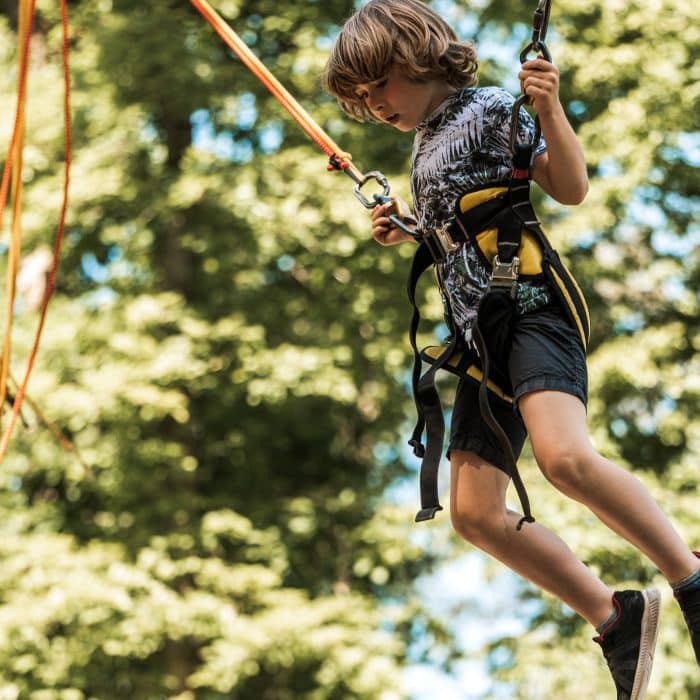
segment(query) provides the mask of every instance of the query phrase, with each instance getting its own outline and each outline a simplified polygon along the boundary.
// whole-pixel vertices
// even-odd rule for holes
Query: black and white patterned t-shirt
[[[411,190],[419,229],[425,231],[434,230],[453,220],[456,202],[467,190],[509,178],[511,169],[510,132],[511,112],[515,99],[510,93],[498,87],[464,88],[448,98],[430,115],[416,127],[411,166]],[[439,264],[438,269],[444,292],[448,295],[456,330],[469,340],[478,304],[488,284],[489,271],[477,255],[473,245],[466,243]],[[518,286],[516,299],[518,311],[522,313],[540,308],[552,300],[547,286],[520,282]],[[518,143],[529,142],[533,138],[534,120],[523,108],[519,122]],[[538,155],[547,149],[543,139],[534,152]]]

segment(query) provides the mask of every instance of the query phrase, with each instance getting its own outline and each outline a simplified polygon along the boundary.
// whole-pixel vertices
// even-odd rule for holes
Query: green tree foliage
[[[30,392],[47,416],[71,436],[87,468],[39,426],[18,433],[3,468],[4,577],[0,685],[6,697],[394,698],[402,696],[399,673],[414,623],[424,616],[410,593],[411,582],[433,559],[412,537],[411,513],[383,499],[385,488],[408,471],[397,450],[408,409],[402,376],[407,362],[400,281],[405,261],[377,251],[365,234],[366,214],[352,196],[350,179],[326,172],[324,158],[223,46],[190,3],[88,2],[71,5],[74,150],[71,209],[60,275]],[[318,90],[325,38],[350,7],[348,3],[270,5],[227,2],[218,7],[278,74],[321,118],[339,121],[336,108]],[[26,254],[50,241],[56,221],[62,160],[58,7],[40,2],[28,111]],[[10,105],[15,87],[13,17],[2,25],[3,102]],[[37,317],[22,296],[15,331],[15,368],[22,363]],[[268,145],[281,132],[285,148]]]
[[[325,172],[325,158],[224,46],[188,2],[71,2],[74,153],[69,222],[58,282],[30,392],[46,415],[71,436],[86,466],[59,445],[28,408],[1,471],[0,693],[6,698],[227,698],[279,700],[407,697],[399,676],[416,633],[450,647],[444,625],[426,615],[411,590],[414,578],[450,549],[445,515],[432,527],[413,529],[411,511],[386,499],[386,488],[410,474],[401,449],[412,408],[407,389],[406,305],[402,289],[411,250],[381,249],[368,240],[367,215],[352,195],[349,178]],[[562,96],[589,154],[592,188],[586,204],[570,213],[544,200],[541,213],[582,281],[594,312],[590,420],[597,446],[638,472],[689,538],[694,535],[698,462],[697,267],[692,139],[697,103],[692,71],[697,58],[697,30],[689,9],[674,3],[561,2],[555,4],[551,46],[562,70]],[[404,197],[410,140],[377,127],[350,124],[320,91],[319,79],[330,39],[353,6],[349,0],[290,2],[222,0],[213,4],[364,170],[380,167]],[[41,0],[34,40],[25,163],[24,257],[50,243],[57,218],[62,170],[60,42],[57,2]],[[521,698],[576,697],[585,680],[597,698],[609,695],[609,680],[583,625],[546,597],[527,637],[496,641],[489,653],[495,677]],[[525,474],[539,518],[562,534],[612,585],[648,583],[655,569],[576,506],[558,498],[526,460]],[[669,600],[653,686],[658,698],[687,698],[698,692],[685,631]],[[486,4],[477,37],[526,38],[529,9],[496,0]],[[0,20],[0,96],[12,106],[16,77],[16,18],[10,5]],[[12,368],[19,374],[37,319],[25,291],[19,296]],[[504,78],[513,67],[485,60],[482,84]],[[426,290],[426,316],[440,323],[436,291]],[[444,1],[439,8],[457,24],[467,12]],[[0,122],[0,143],[8,143],[11,110]]]

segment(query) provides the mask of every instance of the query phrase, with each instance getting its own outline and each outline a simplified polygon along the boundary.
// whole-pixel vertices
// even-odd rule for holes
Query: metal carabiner
[[[371,171],[358,177],[357,173],[345,171],[356,183],[353,191],[356,197],[366,209],[371,209],[380,204],[384,204],[393,201],[390,195],[390,187],[387,178],[380,171]],[[391,214],[388,218],[392,224],[404,232],[415,238],[419,238],[417,232],[411,228],[400,218],[396,214]],[[382,192],[373,194],[371,199],[367,198],[362,192],[362,188],[369,180],[375,180],[382,188]]]
[[[539,0],[537,7],[533,16],[533,31],[531,40],[520,52],[519,59],[521,64],[527,61],[530,53],[535,52],[547,61],[552,63],[552,57],[545,43],[545,39],[549,23],[551,0]],[[520,108],[529,103],[530,98],[524,93],[514,103],[511,116],[511,129],[509,143],[511,152],[515,155],[516,149]],[[541,136],[541,128],[538,115],[535,114],[532,147],[536,148]]]
[[[539,0],[538,4],[533,17],[533,28],[532,43],[535,44],[544,43],[548,29],[551,4],[551,0]]]
[[[362,204],[366,208],[371,209],[378,204],[377,196],[389,198],[390,188],[387,179],[380,171],[371,171],[362,175],[361,179],[356,178],[353,174],[349,173],[352,178],[356,183],[353,191],[356,197]],[[382,188],[382,193],[372,195],[372,199],[368,199],[362,192],[362,187],[371,180],[375,180]]]

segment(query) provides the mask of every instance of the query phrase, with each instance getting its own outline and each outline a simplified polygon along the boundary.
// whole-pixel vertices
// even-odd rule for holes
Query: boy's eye
[[[370,88],[375,90],[378,89],[382,89],[388,83],[388,78],[384,78],[370,84]],[[362,101],[367,99],[369,97],[369,93],[366,89],[355,93],[356,98]]]

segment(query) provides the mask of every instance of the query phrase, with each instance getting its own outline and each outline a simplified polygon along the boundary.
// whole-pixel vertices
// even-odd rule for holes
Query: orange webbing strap
[[[10,418],[0,440],[0,461],[4,457],[20,410],[34,363],[46,316],[48,305],[54,289],[60,251],[63,239],[68,202],[71,156],[70,86],[68,36],[67,0],[60,0],[62,31],[62,53],[64,92],[64,149],[65,153],[64,172],[63,199],[55,238],[52,263],[48,273],[47,281],[41,307],[39,323],[27,363],[25,374],[17,389]],[[24,72],[18,91],[18,106],[17,115],[26,95],[26,75],[27,65],[25,57]],[[20,0],[20,2],[28,2],[30,8],[27,35],[24,41],[28,44],[35,7],[35,0]],[[5,202],[7,185],[3,174],[3,188],[0,192],[0,216]],[[12,142],[16,142],[16,137],[18,117],[16,116]],[[8,160],[12,159],[10,154]]]
[[[11,189],[13,204],[13,215],[6,278],[6,311],[0,370],[0,412],[5,404],[11,349],[11,338],[17,277],[21,247],[21,213],[23,186],[22,173],[25,120],[26,87],[34,11],[34,3],[27,0],[20,0],[18,11],[18,79],[17,100],[14,126],[4,170],[0,192],[0,223],[4,212],[8,194],[8,187],[11,177]]]
[[[286,89],[235,32],[209,4],[206,0],[191,0],[191,2],[230,48],[290,114],[299,125],[320,148],[330,157],[336,158],[340,163],[343,170],[351,170],[355,181],[363,180],[363,175],[349,161],[350,156],[342,150]]]

